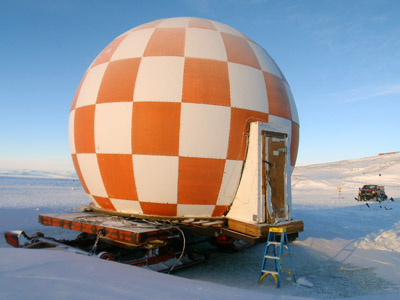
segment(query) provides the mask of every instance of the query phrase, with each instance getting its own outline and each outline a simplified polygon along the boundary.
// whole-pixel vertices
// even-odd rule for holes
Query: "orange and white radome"
[[[284,148],[285,190],[286,207],[291,203],[290,178],[297,156],[299,137],[299,121],[296,106],[286,79],[274,61],[264,49],[255,42],[232,27],[211,20],[187,17],[157,20],[134,28],[117,37],[100,53],[87,70],[78,88],[70,110],[69,127],[70,148],[75,168],[86,193],[92,198],[94,205],[105,210],[140,215],[175,217],[222,217],[229,211],[233,218],[241,219],[240,214],[248,214],[243,219],[255,218],[253,211],[261,208],[250,208],[241,204],[253,188],[253,175],[261,170],[254,155],[254,166],[250,166],[253,153],[258,153],[263,145],[255,138],[252,145],[250,132],[279,132],[283,135],[270,135],[271,143],[278,137],[285,140],[277,151]]]

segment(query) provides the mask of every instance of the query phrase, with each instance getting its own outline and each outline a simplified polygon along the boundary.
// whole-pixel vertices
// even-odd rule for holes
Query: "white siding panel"
[[[254,68],[239,64],[233,63],[228,63],[229,76],[230,80],[231,106],[234,107],[257,111],[265,113],[268,113],[268,101],[264,78],[262,71]]]
[[[95,108],[95,143],[96,153],[132,154],[131,140],[132,116],[132,102],[119,102],[117,103],[109,103],[97,104]]]
[[[98,164],[97,158],[96,154],[77,154],[77,158],[80,169],[85,183],[91,195],[102,197],[109,197],[105,189]]]
[[[135,175],[135,179],[138,196],[141,202],[166,203],[173,204],[177,203],[178,171],[179,157],[175,156],[165,156],[143,155],[133,155],[133,166]]]
[[[104,63],[91,68],[88,72],[81,87],[77,100],[76,104],[76,108],[89,105],[95,104],[97,100],[98,91],[105,71],[109,63]]]
[[[218,158],[225,159],[227,154],[230,126],[230,108],[222,106],[200,104],[182,103],[181,112],[180,146],[179,153],[182,156],[191,157],[214,158]]]
[[[134,101],[150,101],[181,102],[183,82],[184,62],[184,57],[171,57],[162,56],[158,57],[144,57],[141,62],[138,72],[135,88]]]

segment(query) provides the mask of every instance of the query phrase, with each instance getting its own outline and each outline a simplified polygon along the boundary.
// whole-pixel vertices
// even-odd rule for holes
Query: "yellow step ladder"
[[[292,268],[292,262],[286,228],[270,227],[268,237],[265,250],[259,280],[260,285],[264,278],[270,273],[274,278],[278,288],[280,287],[280,279],[281,273],[286,271],[293,279],[296,283],[295,277],[291,270]],[[289,258],[290,268],[282,268],[283,262],[283,256],[288,256]],[[276,233],[280,233],[280,242],[276,242]]]

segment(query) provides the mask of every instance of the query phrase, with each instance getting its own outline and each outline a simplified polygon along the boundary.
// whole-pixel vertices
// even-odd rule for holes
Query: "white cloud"
[[[400,94],[400,84],[395,84],[388,86],[372,86],[362,87],[355,89],[344,91],[340,93],[331,94],[327,97],[332,98],[336,100],[336,102],[343,103],[351,103],[364,101],[383,96]]]

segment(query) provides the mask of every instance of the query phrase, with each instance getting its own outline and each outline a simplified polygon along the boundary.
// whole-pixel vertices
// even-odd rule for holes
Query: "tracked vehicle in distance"
[[[367,201],[371,200],[376,201],[383,201],[387,199],[388,198],[386,194],[385,193],[384,186],[381,186],[373,184],[369,184],[367,185],[362,186],[364,187],[359,188],[358,197],[358,201]]]

